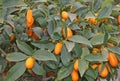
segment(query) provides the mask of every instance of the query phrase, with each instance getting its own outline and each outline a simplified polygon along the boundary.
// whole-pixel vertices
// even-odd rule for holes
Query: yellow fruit
[[[73,34],[73,33],[71,29],[69,28],[67,28],[67,32],[65,34],[65,31],[66,30],[62,29],[62,34],[64,38],[68,38],[74,35]],[[66,34],[67,33],[67,36]]]
[[[74,70],[73,70],[71,74],[72,80],[73,81],[78,81],[79,79],[78,71]]]
[[[32,69],[34,67],[35,59],[32,57],[28,57],[25,62],[25,65],[27,69]]]
[[[68,12],[64,11],[63,11],[61,15],[62,17],[62,19],[66,20],[68,17]]]
[[[110,52],[108,56],[108,60],[109,64],[113,67],[117,67],[118,65],[118,59],[114,53]]]
[[[98,70],[100,77],[105,78],[106,78],[109,72],[108,71],[107,67],[105,65],[102,71],[102,65],[101,63],[98,67]]]
[[[61,52],[63,44],[61,43],[57,43],[55,46],[54,53],[57,55],[59,55]]]
[[[74,64],[74,70],[78,71],[78,59],[77,59]]]

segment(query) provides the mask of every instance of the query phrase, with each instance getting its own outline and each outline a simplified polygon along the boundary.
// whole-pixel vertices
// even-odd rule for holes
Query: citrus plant
[[[108,81],[117,77],[117,69],[119,68],[120,54],[120,1],[118,0],[0,0],[0,81],[96,81],[104,79]]]

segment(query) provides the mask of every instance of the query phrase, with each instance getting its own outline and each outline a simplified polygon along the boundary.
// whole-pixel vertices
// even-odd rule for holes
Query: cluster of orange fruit
[[[91,66],[93,69],[98,68],[99,75],[103,78],[107,77],[110,70],[110,66],[112,67],[114,67],[114,68],[118,66],[119,63],[119,61],[115,53],[112,52],[107,50],[107,47],[106,50],[108,52],[108,59],[107,60],[110,65],[110,66],[107,64],[103,68],[103,70],[101,71],[102,68],[102,64],[101,63],[98,63],[98,64],[94,64]],[[101,50],[100,48],[93,48],[93,50],[92,50],[92,54],[100,53]],[[110,46],[114,46],[114,44],[113,43],[107,43],[108,45],[110,45]]]
[[[67,26],[67,31],[66,33],[64,28],[63,27],[61,32],[64,38],[68,38],[72,36],[73,36],[73,34],[72,30],[68,27]],[[62,42],[58,42],[55,46],[54,52],[57,56],[58,55],[61,53],[62,47],[63,46]],[[68,13],[65,11],[63,11],[61,15],[62,16],[62,20],[66,21],[65,20],[68,18]]]

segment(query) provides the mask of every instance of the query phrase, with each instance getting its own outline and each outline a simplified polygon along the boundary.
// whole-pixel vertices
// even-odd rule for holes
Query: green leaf
[[[57,60],[54,54],[49,52],[50,51],[44,50],[37,50],[33,55],[33,57],[37,59],[38,60],[42,61],[46,61],[50,60],[57,61]]]
[[[47,61],[46,64],[49,68],[54,69],[58,68],[57,67],[57,63],[53,61]]]
[[[81,58],[83,58],[87,55],[91,53],[90,52],[88,48],[86,47],[84,48],[82,48],[82,53]]]
[[[92,45],[96,45],[103,44],[104,43],[104,39],[105,35],[103,34],[99,34],[101,35],[97,35],[93,37],[90,41]]]
[[[34,72],[38,75],[45,75],[46,73],[42,66],[40,65],[36,62],[35,63],[35,64],[33,68],[32,67],[33,72]]]
[[[2,73],[5,69],[7,65],[7,62],[5,58],[1,57],[0,58],[0,73]]]
[[[112,5],[107,5],[109,6],[104,7],[100,12],[98,16],[98,19],[105,18],[110,18],[110,16],[112,12],[112,7],[113,9]]]
[[[120,48],[116,46],[113,47],[109,46],[108,45],[108,50],[112,51],[114,53],[120,54]]]
[[[25,62],[20,62],[16,64],[8,71],[8,74],[6,78],[5,77],[5,81],[14,81],[20,77],[22,74],[23,76],[23,72],[24,73],[26,69],[24,63]]]
[[[94,10],[95,12],[98,11],[99,7],[100,8],[103,1],[104,0],[93,0],[95,1],[94,4]]]
[[[84,37],[80,35],[75,35],[67,39],[74,42],[79,43],[85,44],[91,47],[92,47],[92,46],[88,40],[89,39],[87,39]]]
[[[43,49],[47,49],[51,51],[54,49],[54,44],[52,43],[50,43],[50,41],[45,40],[41,40],[39,41],[30,43],[32,44],[32,45],[38,48]]]
[[[58,74],[57,79],[59,80],[63,80],[61,79],[65,78],[70,75],[73,69],[73,64],[69,64],[68,66],[64,66],[59,70],[57,76]]]
[[[13,53],[9,53],[11,54],[7,56],[6,59],[10,61],[21,61],[26,59],[28,57],[24,54],[19,52],[15,52]]]
[[[73,42],[65,41],[65,44],[67,48],[68,52],[72,51],[73,47],[74,49],[75,43]]]
[[[77,55],[81,55],[82,53],[82,48],[81,44],[75,44],[74,50]]]
[[[95,80],[97,78],[98,74],[97,70],[91,69],[90,69],[84,74],[88,76],[85,77],[90,77],[94,79]]]
[[[33,51],[33,50],[27,43],[17,40],[16,42],[19,49],[23,52],[28,55],[32,55]]]
[[[108,59],[103,56],[99,54],[88,54],[90,55],[86,55],[85,58],[87,60],[92,62],[93,61],[108,61],[106,60]]]
[[[113,0],[103,0],[101,7],[101,8],[105,8],[104,7],[112,4],[113,2]],[[115,0],[115,2],[116,2],[116,1]]]
[[[79,69],[79,70],[81,77],[83,76],[85,72],[87,67],[88,67],[87,62],[84,60],[79,59],[78,63]]]
[[[70,62],[71,56],[68,52],[66,47],[64,46],[66,45],[63,45],[61,53],[61,60],[64,65],[66,65]]]
[[[3,0],[3,8],[6,8],[18,6],[27,6],[25,3],[20,0]]]

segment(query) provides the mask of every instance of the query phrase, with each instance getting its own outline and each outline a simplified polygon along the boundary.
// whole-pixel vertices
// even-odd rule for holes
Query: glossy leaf
[[[106,60],[108,59],[103,56],[99,54],[88,54],[90,55],[86,55],[85,58],[87,60],[91,62],[94,61],[108,61]]]
[[[72,42],[65,41],[65,44],[67,48],[68,52],[72,51],[73,47],[74,49],[75,44],[76,43]]]
[[[104,7],[101,11],[98,16],[98,19],[103,18],[110,18],[110,14],[112,13],[112,5],[107,5],[109,6]]]
[[[33,72],[34,72],[38,75],[45,75],[45,71],[41,65],[39,65],[36,61],[35,64],[33,68],[32,67]]]
[[[74,42],[79,43],[85,44],[91,47],[92,47],[92,46],[88,40],[89,39],[87,39],[84,37],[80,35],[75,35],[67,39]]]
[[[46,61],[50,60],[57,61],[57,60],[54,54],[49,52],[50,51],[44,50],[37,50],[33,55],[34,58],[41,61]]]
[[[79,70],[81,77],[83,76],[86,70],[86,69],[88,66],[85,60],[83,60],[79,59],[78,66],[79,66]]]
[[[58,74],[57,79],[59,80],[63,80],[61,79],[65,78],[70,75],[73,69],[73,64],[69,64],[68,66],[64,66],[59,70],[57,76]]]
[[[120,54],[120,48],[116,46],[113,47],[109,46],[108,45],[108,50],[112,51],[114,53]]]
[[[5,81],[14,81],[22,75],[24,74],[22,73],[24,73],[26,69],[24,63],[25,62],[20,62],[16,64],[11,68],[10,69],[8,72],[8,74],[6,78],[5,77]]]
[[[66,65],[70,62],[71,56],[68,52],[67,48],[64,46],[62,47],[61,56],[61,60],[64,65]]]
[[[10,53],[10,55],[9,55],[5,58],[9,61],[21,61],[26,59],[28,57],[24,54],[19,52],[13,52],[15,53]]]
[[[97,45],[105,43],[104,42],[104,34],[99,34],[101,35],[97,35],[93,37],[90,41],[92,45]]]
[[[27,43],[17,40],[16,42],[19,49],[23,52],[28,55],[32,55],[33,51],[33,50]]]

